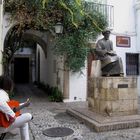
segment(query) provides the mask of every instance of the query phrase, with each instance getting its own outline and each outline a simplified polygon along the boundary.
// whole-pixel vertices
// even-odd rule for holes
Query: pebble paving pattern
[[[88,127],[82,122],[65,113],[66,108],[70,107],[71,106],[81,106],[86,104],[81,102],[73,103],[55,103],[49,102],[45,93],[44,93],[36,87],[32,85],[18,85],[16,89],[16,95],[15,97],[22,102],[26,100],[29,96],[31,103],[30,107],[23,109],[23,112],[29,112],[33,115],[34,119],[30,122],[30,134],[31,140],[140,140],[140,128],[127,129],[114,131],[105,132],[97,133],[93,130],[92,130]],[[52,128],[54,127],[66,127],[71,129],[74,130],[74,134],[64,137],[50,137],[44,136],[42,132],[46,129],[48,128]],[[7,134],[5,140],[20,140],[20,138],[19,134],[15,135]]]

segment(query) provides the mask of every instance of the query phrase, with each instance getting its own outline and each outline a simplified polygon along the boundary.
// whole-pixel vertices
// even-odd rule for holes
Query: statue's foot
[[[109,74],[103,74],[102,76],[108,77],[112,75]]]
[[[120,76],[123,77],[124,75],[124,73],[120,73]]]
[[[119,77],[123,77],[124,75],[124,73],[119,73],[121,74],[117,73],[119,74],[113,74],[107,73],[109,74],[103,74],[102,76],[109,77],[113,76],[112,77],[114,76],[117,77],[115,76]]]

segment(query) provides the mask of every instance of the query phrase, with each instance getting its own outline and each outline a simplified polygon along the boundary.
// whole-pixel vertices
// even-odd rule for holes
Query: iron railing
[[[114,26],[114,6],[110,5],[96,3],[90,2],[86,2],[84,3],[85,9],[88,11],[92,11],[90,12],[94,11],[95,13],[95,11],[99,12],[103,15],[104,15],[107,20],[108,24],[108,28],[113,28]]]

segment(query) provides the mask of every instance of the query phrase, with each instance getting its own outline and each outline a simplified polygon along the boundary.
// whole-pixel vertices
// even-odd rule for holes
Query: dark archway
[[[4,50],[3,55],[4,61],[2,61],[6,63],[3,63],[4,73],[8,75],[9,73],[9,65],[10,65],[13,58],[14,57],[14,53],[21,47],[22,47],[23,44],[21,44],[25,41],[30,41],[35,42],[35,43],[40,45],[43,51],[44,51],[45,57],[47,57],[47,50],[48,40],[48,36],[49,32],[42,31],[29,29],[23,29],[21,30],[19,25],[15,25],[11,27],[7,33],[4,41]],[[20,29],[20,33],[19,31]]]
[[[14,58],[14,73],[17,73],[15,74],[14,75],[14,82],[17,83],[29,83],[29,58],[28,57],[24,58],[26,57],[16,57],[18,58]]]

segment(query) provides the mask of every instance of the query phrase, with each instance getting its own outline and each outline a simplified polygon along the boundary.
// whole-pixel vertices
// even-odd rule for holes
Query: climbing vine
[[[55,45],[53,46],[53,50],[55,54],[65,56],[65,63],[69,69],[75,72],[80,71],[83,66],[84,68],[86,58],[89,50],[88,47],[88,42],[89,36],[95,39],[96,39],[100,32],[107,26],[107,22],[104,16],[95,9],[89,10],[88,10],[87,6],[88,6],[87,2],[79,0],[5,0],[5,11],[11,13],[11,17],[9,19],[11,22],[16,20],[19,25],[17,30],[20,32],[29,29],[42,30],[46,30],[50,31],[54,30],[54,26],[57,22],[61,22],[63,26],[64,30],[62,35],[57,36],[55,39]]]

